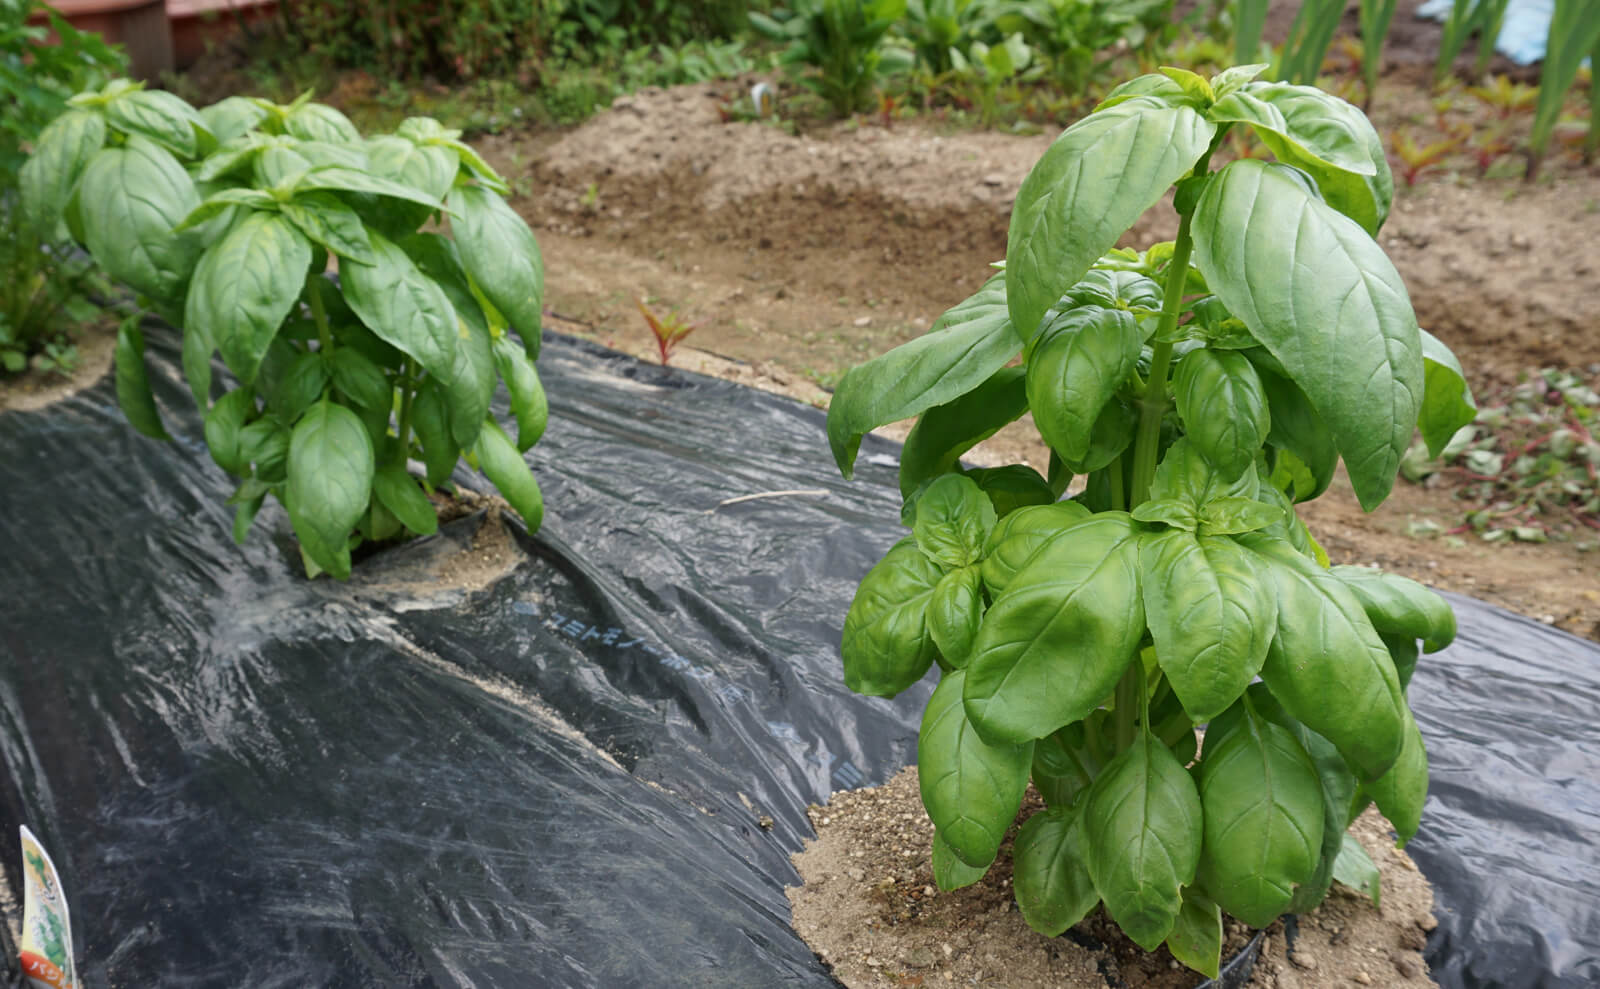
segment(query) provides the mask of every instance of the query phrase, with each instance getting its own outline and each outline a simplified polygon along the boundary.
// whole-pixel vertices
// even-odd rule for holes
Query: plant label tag
[[[24,905],[19,961],[24,978],[24,989],[78,989],[72,953],[72,940],[67,902],[52,861],[42,846],[25,825],[20,830],[23,863]]]

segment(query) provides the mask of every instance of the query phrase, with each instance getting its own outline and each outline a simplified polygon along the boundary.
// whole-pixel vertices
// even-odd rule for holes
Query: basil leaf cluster
[[[286,507],[308,572],[349,577],[352,550],[362,543],[436,531],[437,518],[428,494],[446,482],[466,453],[533,530],[543,517],[541,492],[523,454],[542,436],[549,408],[536,370],[545,273],[533,232],[506,203],[506,182],[455,132],[426,117],[405,120],[393,134],[364,138],[344,115],[305,96],[287,105],[234,96],[200,110],[169,94],[117,79],[100,90],[78,94],[42,134],[20,174],[22,208],[42,227],[74,240],[148,309],[181,327],[183,372],[204,417],[205,440],[216,464],[238,479],[234,536],[241,543],[268,495]],[[143,336],[135,318],[121,328],[115,355],[117,396],[131,425],[153,438],[168,438],[146,374]],[[514,442],[489,416],[490,399],[503,381],[517,422]],[[229,371],[227,382],[212,380],[215,354]]]
[[[1427,756],[1405,694],[1418,655],[1450,644],[1455,618],[1440,597],[1411,580],[1363,568],[1333,567],[1294,509],[1326,490],[1340,461],[1365,508],[1384,500],[1415,430],[1436,450],[1473,417],[1472,397],[1450,350],[1419,328],[1402,281],[1376,240],[1394,189],[1377,133],[1354,106],[1311,87],[1255,81],[1263,66],[1241,66],[1209,79],[1175,68],[1129,81],[1056,140],[1020,187],[1002,270],[919,338],[851,370],[841,379],[828,419],[829,443],[847,478],[865,431],[914,416],[900,468],[910,534],[865,576],[845,620],[841,650],[846,684],[863,693],[891,697],[938,666],[941,678],[924,714],[918,757],[923,801],[935,826],[934,874],[945,889],[975,882],[990,866],[1032,780],[1047,807],[1023,823],[1014,854],[1017,904],[1032,927],[1055,936],[1100,904],[1134,941],[1216,976],[1223,910],[1254,926],[1317,905],[1337,877],[1375,891],[1371,866],[1346,829],[1373,802],[1406,842],[1416,831],[1427,789]],[[970,447],[1028,414],[1052,454],[1048,468],[966,469],[959,459]],[[1137,251],[1114,245],[1170,189],[1181,220],[1177,240]],[[1250,127],[1276,160],[1240,159],[1212,171],[1209,160],[1231,127]]]

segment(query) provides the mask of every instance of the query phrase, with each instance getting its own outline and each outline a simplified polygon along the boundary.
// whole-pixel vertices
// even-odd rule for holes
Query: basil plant
[[[1320,903],[1335,878],[1366,883],[1373,867],[1346,828],[1372,802],[1406,842],[1416,831],[1427,789],[1427,756],[1405,692],[1419,653],[1445,647],[1456,631],[1448,604],[1413,580],[1330,563],[1293,508],[1324,493],[1341,458],[1360,502],[1369,510],[1386,498],[1415,429],[1436,452],[1474,413],[1457,359],[1418,325],[1401,278],[1374,238],[1389,209],[1393,186],[1378,134],[1354,106],[1311,87],[1253,81],[1263,66],[1246,66],[1207,79],[1177,68],[1131,80],[1058,138],[1025,179],[1015,203],[1003,269],[920,338],[853,369],[840,380],[827,423],[832,452],[848,477],[864,432],[915,415],[899,468],[909,534],[864,577],[843,625],[845,682],[863,694],[895,696],[937,664],[941,675],[922,720],[918,757],[922,799],[935,826],[933,873],[946,890],[977,881],[993,861],[1031,780],[1047,807],[1024,821],[1014,847],[1014,889],[1023,917],[1042,934],[1057,935],[1099,905],[1147,951],[1166,943],[1182,963],[1214,977],[1218,969],[1222,910],[1255,927]],[[1048,468],[963,469],[960,454],[1028,412],[1051,453]],[[1113,248],[1120,236],[1176,185],[1177,239],[1140,251]],[[1248,127],[1277,160],[1241,159],[1212,170],[1212,155],[1233,127]]]
[[[238,479],[234,535],[241,543],[268,494],[286,506],[308,573],[348,577],[351,549],[364,542],[435,532],[438,520],[427,493],[445,483],[465,450],[531,529],[543,516],[540,490],[522,455],[544,431],[548,405],[534,363],[539,351],[543,265],[533,233],[506,203],[507,184],[454,132],[427,118],[409,118],[392,134],[365,139],[340,112],[304,97],[288,105],[235,96],[198,111],[171,95],[118,79],[99,91],[82,93],[42,134],[20,177],[24,208],[48,228],[68,234],[147,308],[182,328],[182,369],[204,417],[205,440],[216,463]],[[154,438],[167,438],[148,383],[139,322],[130,319],[120,329],[115,355],[116,395],[131,425]],[[503,380],[517,424],[514,442],[489,414],[490,398]],[[220,352],[227,380],[213,381],[213,355]]]

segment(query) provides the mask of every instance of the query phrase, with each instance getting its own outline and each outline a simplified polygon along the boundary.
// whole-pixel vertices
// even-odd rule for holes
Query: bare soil
[[[1010,989],[1099,989],[1124,985],[1133,989],[1191,989],[1202,977],[1180,966],[1164,948],[1148,954],[1120,935],[1101,909],[1061,937],[1047,938],[1029,929],[1013,903],[1009,836],[987,877],[970,887],[945,893],[935,887],[928,858],[934,830],[921,805],[915,767],[908,767],[881,787],[834,793],[827,806],[808,811],[818,836],[792,857],[804,885],[788,889],[796,930],[849,989],[884,989],[915,986],[983,986]],[[1280,921],[1269,928],[1249,985],[1255,989],[1319,989],[1354,985],[1434,987],[1420,952],[1433,925],[1431,890],[1407,855],[1394,847],[1393,837],[1382,817],[1369,810],[1352,829],[1381,870],[1381,909],[1339,885],[1322,906],[1298,920],[1292,942]],[[1225,958],[1245,945],[1254,932],[1225,917]],[[1031,791],[1018,821],[1042,805]]]
[[[117,325],[113,320],[107,319],[97,323],[86,323],[72,333],[72,342],[77,346],[78,366],[69,374],[31,370],[13,377],[0,377],[0,412],[36,410],[71,396],[99,381],[111,366],[117,340]]]
[[[513,182],[518,210],[535,226],[545,255],[552,325],[655,361],[655,344],[635,305],[643,297],[658,311],[677,310],[699,326],[673,362],[689,368],[698,350],[735,378],[822,405],[843,370],[920,334],[947,308],[975,290],[1003,255],[1010,207],[1021,180],[1054,136],[940,130],[937,122],[863,118],[797,132],[771,123],[728,121],[724,109],[744,91],[747,81],[639,91],[569,133],[488,136],[479,143]],[[1463,160],[1424,174],[1413,188],[1402,188],[1381,241],[1402,272],[1422,324],[1455,349],[1477,391],[1508,385],[1540,366],[1600,366],[1600,299],[1591,248],[1600,242],[1600,171],[1580,164],[1574,152],[1556,151],[1537,182],[1477,178]],[[1600,637],[1600,567],[1573,542],[1509,545],[1411,534],[1454,527],[1466,509],[1445,490],[1401,484],[1379,512],[1364,514],[1344,483],[1304,512],[1335,562],[1378,563],[1438,587],[1464,592],[1588,637]],[[1373,114],[1381,132],[1448,127],[1401,63],[1380,88]],[[977,463],[1042,462],[1045,448],[1024,428],[1008,430],[973,452]],[[1156,206],[1124,240],[1142,245],[1173,236],[1177,220],[1168,206]]]

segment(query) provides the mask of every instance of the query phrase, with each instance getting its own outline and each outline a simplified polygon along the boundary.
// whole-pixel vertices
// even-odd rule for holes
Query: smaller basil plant
[[[534,234],[506,203],[507,184],[454,132],[427,118],[409,118],[392,134],[365,139],[340,112],[303,97],[288,105],[234,96],[198,111],[173,95],[119,79],[97,92],[81,93],[43,133],[20,175],[23,207],[40,222],[69,236],[148,308],[181,328],[184,375],[204,416],[205,441],[216,463],[238,479],[234,535],[241,543],[267,495],[286,506],[309,574],[349,575],[352,549],[365,541],[433,533],[439,523],[427,493],[445,483],[465,451],[532,530],[542,520],[541,492],[522,454],[540,438],[548,409],[536,368],[544,268]],[[121,326],[114,357],[119,403],[133,427],[154,438],[168,437],[148,383],[142,332],[133,319]],[[514,442],[489,414],[490,400],[503,380],[516,421]],[[213,381],[213,356],[219,352],[229,376]]]
[[[861,693],[893,697],[939,666],[918,738],[921,797],[936,828],[931,864],[941,888],[972,884],[989,869],[1032,781],[1046,807],[1024,821],[1014,847],[1014,890],[1022,914],[1037,931],[1056,936],[1100,904],[1131,939],[1213,977],[1218,972],[1223,910],[1254,927],[1319,904],[1335,879],[1370,885],[1374,867],[1346,829],[1373,802],[1406,842],[1417,830],[1428,783],[1426,752],[1405,693],[1419,654],[1450,643],[1456,624],[1444,601],[1414,581],[1364,568],[1332,565],[1293,507],[1324,493],[1341,458],[1360,502],[1370,510],[1387,496],[1414,431],[1436,452],[1475,412],[1455,356],[1418,326],[1401,278],[1375,239],[1394,190],[1379,135],[1354,106],[1311,87],[1254,81],[1264,66],[1242,66],[1208,79],[1177,68],[1131,80],[1058,138],[1025,179],[1014,206],[1004,268],[921,337],[846,373],[828,415],[829,442],[846,477],[866,430],[915,416],[899,468],[909,535],[864,577],[843,625],[845,683]],[[1051,453],[1049,467],[962,468],[963,452],[1028,412]],[[1175,185],[1177,240],[1136,251],[1113,245]],[[1276,159],[1210,164],[1228,130],[1249,127]]]

